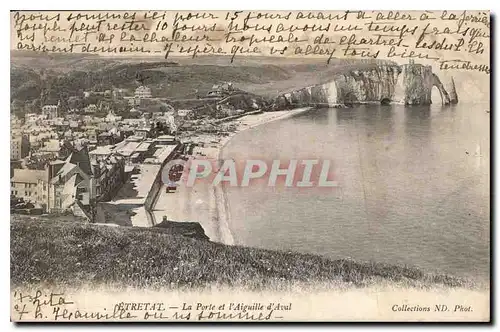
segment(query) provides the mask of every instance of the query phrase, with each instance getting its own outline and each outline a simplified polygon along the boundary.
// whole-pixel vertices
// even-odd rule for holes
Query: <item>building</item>
[[[58,139],[50,139],[46,141],[45,141],[43,146],[39,149],[39,152],[41,152],[47,155],[52,155],[59,158],[59,154],[61,150],[61,141]]]
[[[12,195],[18,198],[22,198],[27,201],[45,208],[47,200],[49,175],[47,170],[14,169],[13,175],[11,178],[11,195]]]
[[[144,86],[140,86],[135,90],[134,95],[135,99],[139,99],[152,98],[151,88]]]
[[[29,135],[20,132],[18,133],[12,133],[11,137],[10,156],[11,160],[18,160],[23,158],[29,155],[30,150],[30,146]]]
[[[109,111],[109,112],[105,118],[105,120],[106,122],[115,123],[122,120],[122,116],[117,116],[113,111]]]
[[[124,158],[116,155],[109,155],[104,158],[92,163],[93,171],[96,181],[96,201],[106,201],[112,199],[115,194],[125,181],[125,163]]]
[[[135,157],[136,149],[140,146],[141,142],[142,139],[137,138],[133,137],[130,137],[125,140],[115,145],[115,149],[114,150],[116,154],[117,155],[123,157],[126,163],[131,163],[133,158],[132,157],[133,155],[135,159]]]
[[[10,121],[11,127],[11,129],[15,128],[19,128],[21,127],[23,123],[22,119],[20,119],[15,115],[11,115]]]
[[[78,151],[74,151],[64,160],[58,160],[48,163],[44,170],[13,169],[13,174],[11,178],[11,195],[18,197],[38,205],[45,211],[50,213],[70,211],[75,215],[92,221],[97,201],[111,199],[125,180],[125,160],[119,156],[111,154],[94,153],[92,160],[86,146]]]
[[[49,182],[47,208],[49,212],[56,212],[71,211],[76,215],[91,220],[93,219],[92,214],[93,206],[96,196],[96,183],[91,164],[87,148],[82,149],[71,153],[65,161],[58,161],[54,162],[49,165]]]
[[[80,128],[82,124],[82,122],[78,120],[71,120],[67,121],[69,122],[69,127],[74,130]]]
[[[100,146],[113,145],[121,141],[122,139],[121,134],[118,132],[116,133],[112,131],[107,131],[99,134],[97,138],[97,145]]]
[[[178,116],[181,117],[185,117],[189,114],[192,113],[192,110],[178,110],[177,113]]]
[[[57,105],[46,105],[42,107],[42,115],[46,117],[48,119],[54,119],[58,117],[58,112],[60,104],[59,102]]]
[[[231,94],[235,90],[231,82],[226,82],[222,84],[214,85],[211,90],[211,91],[208,92],[207,96],[210,97],[224,97]]]
[[[134,136],[144,139],[151,137],[151,128],[149,127],[139,127],[134,130]]]
[[[155,150],[156,150],[153,154],[152,158],[148,158],[144,163],[158,164],[162,165],[167,161],[172,159],[176,154],[181,145],[177,143],[175,144],[169,144],[165,145],[159,144],[155,144]]]
[[[31,130],[25,130],[25,132],[29,132],[29,139],[31,153],[32,151],[41,148],[45,142],[51,139],[56,139],[58,136],[56,132],[52,131],[50,127],[32,127]]]
[[[90,142],[87,138],[83,137],[79,137],[75,139],[72,142],[74,149],[79,150],[86,146],[87,146],[91,143]]]
[[[113,152],[114,146],[110,145],[106,146],[99,146],[97,147],[93,150],[89,151],[89,157],[90,159],[92,164],[97,163],[101,161],[106,159],[113,154]]]
[[[175,138],[175,136],[167,135],[163,135],[154,139],[154,142],[159,145],[177,145],[178,143]]]
[[[87,127],[85,134],[88,139],[90,144],[97,144],[98,140],[98,132],[97,128],[91,127]]]
[[[26,113],[25,116],[25,123],[28,124],[34,124],[38,121],[45,117],[42,117],[41,115],[34,113]]]
[[[124,100],[126,100],[130,106],[134,107],[136,106],[140,106],[140,101],[141,99],[133,97],[127,97],[129,96],[125,97],[124,96]]]
[[[151,106],[155,104],[154,100],[150,97],[126,97],[123,99],[127,101],[129,106],[134,107],[146,108]]]
[[[121,100],[126,96],[127,92],[127,90],[119,88],[114,88],[112,92],[112,98],[115,100]]]
[[[95,104],[89,104],[88,106],[84,108],[85,113],[93,113],[97,112],[98,108]]]

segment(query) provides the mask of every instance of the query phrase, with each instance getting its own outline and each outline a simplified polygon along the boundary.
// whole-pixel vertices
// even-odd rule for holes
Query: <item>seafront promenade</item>
[[[145,208],[145,202],[156,176],[161,169],[161,165],[140,164],[135,166],[130,175],[130,181],[125,184],[120,190],[116,196],[112,201],[100,204],[100,210],[98,208],[97,223],[116,224],[126,226],[132,226],[149,227],[153,226],[151,219]]]

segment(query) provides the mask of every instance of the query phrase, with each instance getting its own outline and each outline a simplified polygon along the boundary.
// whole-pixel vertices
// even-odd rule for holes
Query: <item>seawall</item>
[[[180,147],[180,144],[177,145],[170,155],[161,162],[161,166],[158,172],[155,177],[155,178],[147,195],[144,202],[144,206],[148,220],[152,227],[159,223],[158,222],[155,217],[153,211],[158,200],[159,195],[161,190],[163,186],[162,175],[162,171],[165,164],[172,160],[174,155],[176,155]]]

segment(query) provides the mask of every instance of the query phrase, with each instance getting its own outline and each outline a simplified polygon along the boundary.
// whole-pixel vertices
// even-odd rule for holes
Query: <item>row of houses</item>
[[[95,202],[108,199],[125,182],[125,164],[124,159],[116,155],[110,155],[97,161],[91,161],[87,147],[73,152],[64,160],[56,160],[47,164],[44,170],[14,169],[11,179],[11,195],[35,204],[44,211],[49,213],[71,211],[76,215],[92,220],[92,212]]]
[[[110,111],[105,118],[96,117],[85,115],[68,114],[63,118],[48,119],[42,114],[27,114],[24,122],[16,117],[11,117],[11,160],[23,159],[31,153],[35,155],[52,155],[59,158],[60,147],[67,141],[72,142],[74,146],[88,145],[90,149],[98,146],[113,145],[132,135],[147,138],[154,134],[155,126],[161,122],[161,128],[168,128],[172,133],[177,130],[172,112],[155,112],[137,119],[124,119]]]
[[[151,138],[140,136],[132,136],[114,145],[101,146],[89,152],[91,160],[97,162],[111,155],[116,155],[121,157],[127,165],[131,165],[144,163],[149,164],[161,164],[165,158],[165,154],[170,155],[172,152],[179,144],[174,136],[167,135],[163,135],[155,138]]]
[[[11,183],[11,195],[34,204],[43,211],[50,213],[69,211],[76,215],[92,220],[97,202],[106,201],[112,198],[127,179],[126,166],[143,163],[156,164],[162,164],[178,147],[179,143],[174,136],[164,135],[153,138],[142,136],[132,136],[114,145],[101,146],[89,151],[86,145],[77,150],[73,150],[65,160],[57,159],[46,163],[44,169],[34,169],[16,168],[12,170]]]
[[[107,100],[112,99],[116,101],[121,100],[126,100],[130,106],[144,106],[148,105],[147,100],[152,98],[152,92],[150,88],[146,86],[138,86],[134,92],[132,96],[127,89],[117,89],[101,91],[84,91],[84,98],[89,98],[92,96],[100,96],[105,98],[104,100],[100,100],[104,103],[99,105],[103,106]],[[92,113],[97,112],[100,107],[94,104],[89,104],[84,108],[84,112],[88,113]],[[76,109],[71,109],[70,112],[74,113],[80,111]]]

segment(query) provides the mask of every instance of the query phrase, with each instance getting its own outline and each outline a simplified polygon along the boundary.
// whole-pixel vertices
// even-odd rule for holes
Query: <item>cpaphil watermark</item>
[[[233,159],[221,160],[199,159],[176,159],[165,164],[162,170],[162,182],[169,187],[177,187],[183,184],[188,187],[192,187],[199,181],[208,181],[214,186],[224,184],[233,187],[247,187],[253,182],[264,182],[270,187],[280,186],[304,188],[311,187],[338,187],[337,182],[331,168],[333,163],[329,160],[310,159],[300,160],[271,160],[267,161],[254,159],[243,161],[237,161]]]

